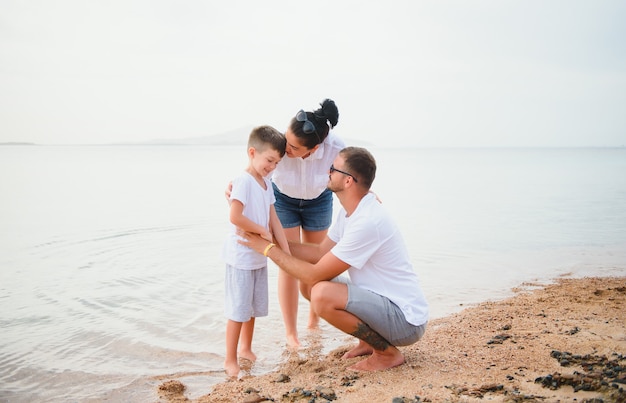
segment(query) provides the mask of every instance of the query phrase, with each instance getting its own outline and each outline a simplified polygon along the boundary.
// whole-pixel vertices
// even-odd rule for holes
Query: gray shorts
[[[346,284],[348,288],[348,299],[345,310],[355,315],[371,328],[378,333],[394,346],[405,346],[410,345],[418,341],[424,335],[426,328],[426,323],[417,326],[407,322],[403,313],[398,306],[386,297],[382,296],[371,291],[360,288],[350,283],[349,279],[343,277],[332,280]]]
[[[248,270],[238,269],[230,265],[226,265],[225,276],[225,303],[224,312],[226,317],[231,320],[238,322],[246,322],[255,317],[262,317],[268,315],[268,271],[267,266],[263,268],[252,270]]]

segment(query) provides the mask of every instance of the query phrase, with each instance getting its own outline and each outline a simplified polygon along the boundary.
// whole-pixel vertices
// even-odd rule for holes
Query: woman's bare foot
[[[297,349],[300,347],[300,343],[298,338],[297,335],[286,335],[287,343],[288,348],[293,349]]]
[[[239,373],[240,369],[238,362],[233,362],[225,361],[224,364],[224,369],[228,377],[237,377]]]
[[[309,315],[307,328],[310,329],[314,330],[319,328],[319,317],[311,308],[309,311]]]
[[[244,359],[254,362],[256,361],[257,357],[251,350],[240,350],[242,351],[238,351],[238,357]]]
[[[342,357],[342,359],[347,359],[356,357],[360,356],[369,355],[373,353],[374,351],[372,347],[368,344],[362,341],[360,341],[358,345],[353,348],[345,353]]]
[[[371,356],[347,368],[354,371],[375,371],[387,369],[402,365],[405,361],[404,357],[398,349],[390,346],[384,352],[374,351]]]
[[[319,329],[319,317],[314,317],[316,318],[309,318],[309,321],[307,325],[307,328],[311,330],[315,330]]]

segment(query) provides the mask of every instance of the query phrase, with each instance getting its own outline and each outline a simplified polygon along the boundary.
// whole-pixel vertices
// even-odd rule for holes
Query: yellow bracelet
[[[269,250],[273,247],[276,246],[274,243],[270,243],[270,245],[269,243],[263,252],[263,255],[267,257],[268,255]]]

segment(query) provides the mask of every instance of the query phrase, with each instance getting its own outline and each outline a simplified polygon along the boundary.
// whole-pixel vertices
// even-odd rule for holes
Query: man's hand
[[[248,247],[252,249],[261,254],[262,254],[266,247],[271,243],[263,238],[258,234],[244,231],[238,228],[237,233],[243,239],[239,239],[238,242],[240,244]]]

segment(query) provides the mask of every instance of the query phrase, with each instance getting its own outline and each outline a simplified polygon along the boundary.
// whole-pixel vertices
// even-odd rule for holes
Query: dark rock
[[[574,327],[574,328],[570,330],[565,332],[565,333],[569,335],[573,335],[579,332],[581,329],[577,327]]]
[[[626,402],[626,394],[623,389],[617,387],[617,381],[626,380],[626,375],[623,370],[624,366],[622,362],[624,359],[623,355],[614,353],[612,355],[617,358],[610,360],[605,356],[596,356],[588,354],[584,356],[553,350],[550,355],[559,361],[562,366],[575,365],[579,365],[583,368],[584,372],[575,371],[573,375],[563,375],[556,373],[536,378],[534,383],[540,383],[544,387],[552,389],[557,389],[562,386],[567,385],[572,387],[575,392],[580,391],[596,391],[608,394],[611,401]]]
[[[511,336],[507,334],[501,334],[494,336],[492,339],[487,342],[487,344],[501,344],[506,340],[510,338],[511,338]]]
[[[330,400],[335,400],[337,397],[333,389],[326,387],[321,387],[317,386],[316,391],[317,391],[319,396],[325,399]]]

